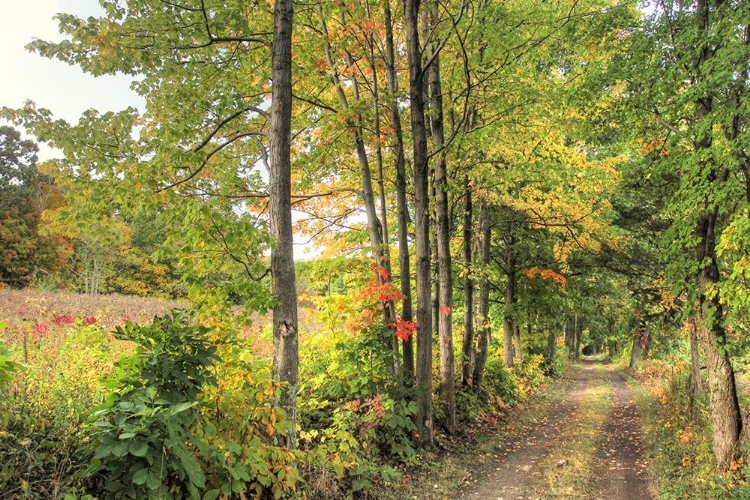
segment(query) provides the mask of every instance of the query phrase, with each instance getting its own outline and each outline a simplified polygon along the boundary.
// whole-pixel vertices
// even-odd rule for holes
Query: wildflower
[[[32,330],[33,336],[35,340],[39,340],[49,334],[49,325],[41,323],[33,324]]]

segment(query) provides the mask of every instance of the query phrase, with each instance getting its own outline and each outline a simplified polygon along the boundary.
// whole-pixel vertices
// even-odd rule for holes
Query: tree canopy
[[[48,208],[55,229],[75,244],[79,273],[90,273],[105,249],[138,256],[127,279],[112,282],[123,290],[174,287],[174,279],[143,280],[144,268],[180,279],[198,308],[213,315],[241,304],[246,313],[273,311],[274,382],[283,386],[278,401],[290,419],[285,445],[295,448],[297,392],[309,390],[298,378],[298,302],[311,301],[335,337],[347,330],[348,353],[360,349],[379,371],[371,386],[406,402],[415,441],[429,447],[438,432],[456,434],[460,415],[457,393],[482,394],[487,363],[521,367],[540,355],[546,371],[555,371],[558,338],[573,358],[583,349],[638,352],[652,335],[677,338],[683,319],[694,321],[702,337],[717,465],[726,469],[738,456],[743,424],[731,360],[745,351],[750,183],[748,121],[748,1],[657,2],[647,14],[629,0],[392,2],[384,0],[303,3],[212,0],[100,0],[106,15],[85,19],[59,14],[63,42],[31,41],[29,50],[79,66],[89,74],[128,74],[147,107],[104,114],[91,109],[71,124],[32,104],[2,114],[65,154],[36,171],[36,147],[11,129],[1,128],[3,241],[20,240],[0,250],[3,282],[23,287],[38,268],[53,272],[55,255],[47,256],[38,218]],[[294,265],[292,240],[315,245],[319,263]],[[40,200],[57,189],[65,193],[65,207]],[[86,274],[86,290],[99,287]]]

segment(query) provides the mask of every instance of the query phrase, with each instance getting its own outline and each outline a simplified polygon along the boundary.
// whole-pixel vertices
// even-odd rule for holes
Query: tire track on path
[[[536,419],[536,423],[512,436],[511,445],[503,445],[492,464],[479,466],[472,473],[473,484],[464,487],[461,493],[452,498],[458,500],[536,500],[540,499],[635,500],[651,500],[645,471],[646,463],[641,455],[640,427],[631,391],[627,386],[623,375],[602,361],[585,360],[574,381],[562,400]],[[569,462],[565,457],[577,457]]]
[[[562,401],[550,408],[547,414],[538,416],[536,425],[525,429],[518,435],[514,437],[514,441],[498,453],[494,468],[475,472],[476,483],[466,489],[458,499],[466,500],[475,499],[487,500],[492,499],[512,500],[532,498],[544,474],[541,464],[554,447],[554,442],[569,423],[570,416],[575,412],[592,381],[594,374],[591,369],[583,369]]]
[[[647,464],[641,453],[641,428],[632,392],[628,387],[622,374],[612,369],[609,373],[610,384],[614,389],[612,410],[604,427],[604,435],[595,456],[595,471],[589,486],[591,500],[619,499],[640,500],[650,500],[654,498],[649,490],[646,476]]]

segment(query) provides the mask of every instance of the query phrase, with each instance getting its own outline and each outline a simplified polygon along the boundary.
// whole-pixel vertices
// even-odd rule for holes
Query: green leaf
[[[145,484],[149,476],[149,472],[150,472],[148,468],[144,468],[139,470],[133,475],[132,482],[137,485],[141,485]]]
[[[219,489],[212,489],[208,491],[207,491],[202,498],[202,500],[215,500],[219,497],[220,491]]]
[[[192,455],[188,453],[182,448],[176,448],[172,451],[179,459],[191,482],[198,487],[201,488],[205,487],[205,477],[200,462]]]
[[[147,487],[151,490],[155,490],[161,485],[161,481],[159,477],[151,471],[148,473],[148,477],[146,483]]]
[[[114,456],[118,457],[122,457],[126,455],[128,451],[129,443],[125,442],[120,442],[112,446],[112,447],[111,451]]]
[[[371,486],[371,482],[369,480],[360,478],[354,480],[352,486],[352,490],[355,492],[368,488]]]
[[[140,457],[144,457],[147,453],[149,448],[148,443],[144,441],[135,441],[135,440],[130,443],[129,449],[129,453],[134,456]]]
[[[182,412],[190,408],[199,404],[199,401],[194,401],[190,402],[184,402],[173,405],[170,410],[170,415],[174,415]]]

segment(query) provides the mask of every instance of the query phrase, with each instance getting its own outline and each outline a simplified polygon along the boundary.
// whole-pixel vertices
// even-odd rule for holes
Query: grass
[[[606,373],[600,365],[593,365],[590,369],[594,371],[594,378],[582,397],[578,407],[569,418],[569,423],[559,437],[552,452],[546,457],[542,465],[544,475],[543,488],[540,498],[556,499],[561,498],[574,499],[587,498],[585,487],[593,475],[593,459],[603,434],[602,430],[612,407],[612,389],[606,381]]]
[[[171,300],[119,295],[85,295],[68,292],[44,292],[30,289],[20,290],[0,289],[0,321],[6,322],[7,328],[3,335],[9,344],[17,344],[21,342],[24,334],[29,332],[36,325],[49,325],[54,322],[56,317],[69,316],[76,318],[94,318],[103,329],[110,330],[129,319],[137,323],[151,321],[155,315],[161,315],[176,307],[186,307],[185,303]]]

